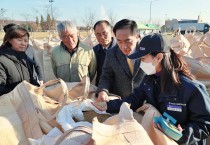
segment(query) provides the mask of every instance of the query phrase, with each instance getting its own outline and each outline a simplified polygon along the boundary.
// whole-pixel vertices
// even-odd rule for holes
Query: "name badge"
[[[182,112],[182,106],[172,105],[167,105],[167,110],[173,111]]]

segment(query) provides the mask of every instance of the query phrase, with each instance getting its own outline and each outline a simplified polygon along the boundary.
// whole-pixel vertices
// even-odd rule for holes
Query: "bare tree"
[[[86,9],[84,16],[83,15],[82,20],[84,24],[87,29],[88,32],[93,26],[96,21],[96,13],[94,12],[89,8],[90,9]]]
[[[34,31],[34,27],[33,22],[34,24],[33,20],[34,20],[32,15],[25,13],[21,15],[24,17],[24,18],[26,22],[25,23],[27,27],[28,31],[33,32]],[[33,28],[32,26],[33,24]]]
[[[47,30],[48,29],[51,30],[55,30],[56,28],[56,21],[59,15],[59,13],[57,8],[50,4],[48,4],[44,5],[41,9],[42,10],[38,9],[34,9],[34,11],[37,17],[37,14],[41,16],[43,16],[44,19],[43,23],[46,23],[44,24],[48,26]]]
[[[117,16],[113,13],[114,12],[110,9],[108,13],[109,23],[110,21],[111,26],[114,26],[117,21]]]
[[[36,31],[39,31],[40,25],[39,19],[36,15]]]
[[[5,22],[5,20],[4,15],[6,11],[6,9],[2,8],[0,10],[0,19],[2,19],[2,21],[0,23],[0,32],[3,27]]]
[[[6,9],[2,8],[0,10],[0,19],[2,19],[3,18],[6,11]]]

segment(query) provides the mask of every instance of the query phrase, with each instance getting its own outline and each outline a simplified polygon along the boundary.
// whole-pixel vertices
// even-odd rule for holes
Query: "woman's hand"
[[[183,130],[180,124],[178,124],[177,129],[178,127],[178,131],[182,132]]]
[[[153,125],[154,127],[159,129],[160,131],[164,132],[160,125],[159,124],[155,124],[155,122]],[[183,130],[180,124],[178,124],[177,129],[179,132],[182,132]]]

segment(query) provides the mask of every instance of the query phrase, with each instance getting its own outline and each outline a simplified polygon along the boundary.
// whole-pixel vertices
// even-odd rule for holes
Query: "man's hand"
[[[41,87],[43,84],[43,80],[40,80],[39,83]]]
[[[108,102],[109,100],[107,93],[105,91],[101,91],[100,93],[99,91],[98,98],[97,97],[96,102]]]
[[[94,106],[100,111],[106,111],[107,110],[107,106],[106,102],[98,102],[94,101],[96,102],[91,102],[93,106]]]
[[[151,107],[152,107],[152,105],[147,103],[141,106],[141,107],[136,110],[136,112],[144,112],[145,113],[148,108]]]

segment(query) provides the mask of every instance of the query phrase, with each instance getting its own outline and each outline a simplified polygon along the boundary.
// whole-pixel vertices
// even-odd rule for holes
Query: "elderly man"
[[[52,52],[52,56],[51,58],[53,70],[56,77],[62,79],[66,82],[80,82],[83,77],[85,76],[89,76],[91,81],[93,79],[96,71],[96,60],[94,52],[92,48],[80,42],[78,38],[78,31],[76,27],[72,22],[68,21],[58,22],[57,28],[60,39],[62,40],[60,45],[55,47]]]
[[[138,40],[137,25],[135,21],[126,19],[123,19],[115,24],[113,31],[116,37],[118,45],[114,46],[114,47],[107,51],[107,53],[103,67],[102,72],[99,83],[97,92],[98,94],[98,101],[104,101],[108,100],[108,95],[109,93],[113,93],[118,95],[122,97],[122,98],[129,95],[134,89],[136,87],[138,87],[144,76],[144,72],[140,69],[140,59],[135,60],[135,62],[127,58],[127,56],[135,52],[138,44]]]
[[[95,54],[96,54],[97,66],[96,86],[98,86],[99,80],[102,73],[102,66],[103,66],[106,54],[106,51],[112,47],[116,45],[116,41],[112,36],[112,30],[111,26],[109,22],[105,20],[101,20],[97,22],[96,22],[93,28],[95,33],[95,35],[99,44],[93,47]]]

